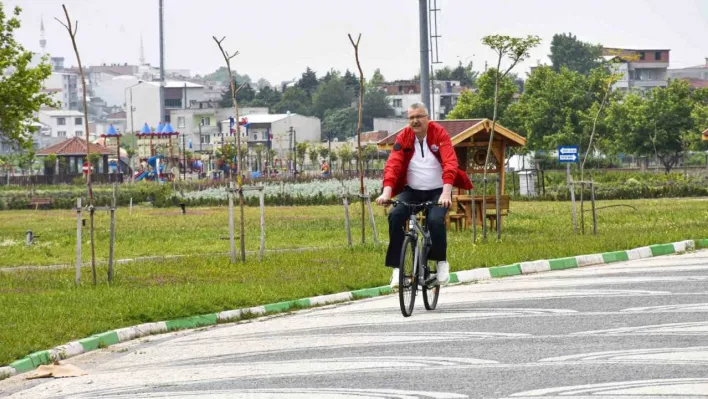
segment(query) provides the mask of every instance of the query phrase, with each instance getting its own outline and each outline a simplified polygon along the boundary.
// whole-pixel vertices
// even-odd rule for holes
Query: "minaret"
[[[43,18],[41,19],[40,32],[40,44],[42,55],[46,55],[46,45],[47,41],[46,39],[45,30],[43,22]]]
[[[139,62],[141,66],[144,65],[145,65],[145,56],[143,42],[142,34],[141,33],[140,40],[140,57]]]

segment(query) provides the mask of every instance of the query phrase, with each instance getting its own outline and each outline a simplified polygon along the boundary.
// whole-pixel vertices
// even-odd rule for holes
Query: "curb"
[[[0,380],[22,373],[31,371],[43,364],[49,364],[57,360],[64,360],[88,352],[149,335],[214,325],[222,323],[232,322],[264,315],[308,308],[391,294],[393,290],[388,286],[370,288],[281,302],[243,309],[231,310],[165,321],[142,324],[113,330],[61,345],[49,350],[35,352],[6,366],[0,368]],[[517,275],[537,273],[596,265],[682,253],[702,248],[708,248],[708,238],[647,246],[623,251],[618,251],[547,260],[540,260],[486,268],[480,268],[450,273],[450,283],[463,283]]]

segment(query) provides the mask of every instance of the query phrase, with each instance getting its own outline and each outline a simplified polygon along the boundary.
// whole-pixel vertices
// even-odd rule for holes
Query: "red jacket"
[[[427,144],[442,166],[442,174],[443,184],[451,184],[455,187],[467,190],[474,188],[465,171],[459,168],[457,157],[448,133],[439,123],[429,122],[427,133]],[[383,185],[392,187],[392,197],[403,191],[407,183],[407,170],[415,151],[414,147],[416,138],[411,126],[407,126],[402,132],[397,135],[395,143],[385,166]]]

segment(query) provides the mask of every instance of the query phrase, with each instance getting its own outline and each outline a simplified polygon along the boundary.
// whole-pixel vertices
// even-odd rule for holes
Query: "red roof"
[[[43,156],[54,154],[60,156],[75,156],[86,155],[86,141],[78,137],[74,137],[41,150],[36,155]],[[106,147],[96,144],[90,144],[90,153],[97,153],[103,155],[110,155],[114,153]]]
[[[484,121],[484,119],[470,119],[468,120],[448,120],[434,121],[442,126],[449,134],[451,139],[463,132]],[[378,142],[379,145],[390,145],[394,144],[397,136],[405,127]]]
[[[708,130],[707,128],[704,132],[703,130],[703,135],[706,136],[708,136]]]

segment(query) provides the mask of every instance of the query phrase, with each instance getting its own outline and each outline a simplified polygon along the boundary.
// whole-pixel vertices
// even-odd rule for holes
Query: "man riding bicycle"
[[[437,262],[437,279],[442,285],[449,281],[449,264],[446,257],[447,245],[445,218],[451,202],[452,186],[472,190],[472,184],[465,171],[459,168],[458,161],[448,133],[440,124],[430,121],[426,106],[421,103],[414,103],[408,110],[409,125],[399,134],[384,168],[383,193],[375,200],[378,205],[386,205],[393,196],[406,203],[436,202],[441,205],[430,209],[427,218],[427,224],[431,235],[432,245],[428,258]],[[402,205],[396,205],[389,214],[389,244],[385,262],[385,266],[394,268],[391,283],[392,287],[397,284],[402,245],[405,234],[404,227],[410,215],[409,207]]]

